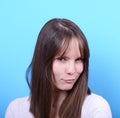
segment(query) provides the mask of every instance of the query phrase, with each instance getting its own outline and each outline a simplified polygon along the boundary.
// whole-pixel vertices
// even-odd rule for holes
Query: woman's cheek
[[[58,62],[59,61],[54,61],[53,64],[53,73],[56,74],[62,72],[64,68],[64,65]]]
[[[77,65],[77,73],[81,74],[82,73],[84,68],[83,65],[84,64],[79,64],[81,65]]]

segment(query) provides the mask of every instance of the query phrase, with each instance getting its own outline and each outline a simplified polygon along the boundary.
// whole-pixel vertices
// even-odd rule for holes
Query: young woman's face
[[[79,47],[77,40],[78,39],[72,39],[68,48],[66,52],[62,57],[59,55],[56,56],[53,62],[53,71],[54,77],[53,82],[56,88],[60,90],[65,91],[72,89],[72,88],[80,75],[83,71],[83,63],[80,52]]]

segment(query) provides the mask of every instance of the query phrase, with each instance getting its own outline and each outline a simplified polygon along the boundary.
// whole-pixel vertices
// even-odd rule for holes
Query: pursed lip
[[[72,83],[76,80],[74,79],[65,79],[64,81],[67,83]]]

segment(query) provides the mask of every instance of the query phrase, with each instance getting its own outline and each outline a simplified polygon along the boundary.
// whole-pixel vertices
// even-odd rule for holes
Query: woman
[[[106,100],[101,97],[90,92],[88,85],[88,78],[89,56],[89,49],[88,44],[86,38],[80,29],[76,24],[69,20],[65,19],[52,19],[45,24],[41,30],[38,37],[33,57],[32,61],[27,71],[27,79],[30,71],[31,73],[31,81],[27,80],[30,87],[30,93],[31,91],[30,97],[21,98],[17,99],[10,104],[6,112],[6,118],[112,118],[111,111],[109,105]]]

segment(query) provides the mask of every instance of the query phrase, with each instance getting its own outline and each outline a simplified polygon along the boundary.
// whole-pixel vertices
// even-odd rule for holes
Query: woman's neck
[[[65,91],[55,90],[53,100],[53,107],[56,106],[60,107],[67,94],[67,92]]]
[[[51,118],[59,118],[58,115],[60,107],[65,98],[67,94],[67,92],[58,90],[55,90],[54,93],[52,105],[51,114]]]

